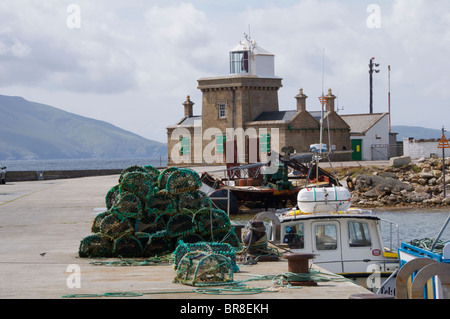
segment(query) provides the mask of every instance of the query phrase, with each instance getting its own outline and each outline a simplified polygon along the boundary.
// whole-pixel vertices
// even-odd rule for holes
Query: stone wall
[[[418,159],[423,157],[426,158],[430,157],[434,154],[439,157],[442,157],[442,149],[438,149],[439,141],[435,139],[423,140],[418,140],[407,138],[403,138],[403,155],[409,156],[413,159]],[[446,148],[445,153],[446,157],[450,156],[450,150]]]

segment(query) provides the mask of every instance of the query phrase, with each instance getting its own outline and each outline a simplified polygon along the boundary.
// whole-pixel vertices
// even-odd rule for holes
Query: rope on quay
[[[257,294],[261,293],[265,291],[270,292],[276,292],[276,290],[268,290],[268,287],[264,288],[253,288],[245,286],[231,286],[233,287],[211,288],[197,288],[192,290],[186,291],[170,291],[148,292],[112,292],[100,294],[76,294],[62,295],[61,298],[87,298],[110,297],[140,297],[145,295],[162,294],[171,294],[194,293],[200,294],[221,295],[250,295]]]
[[[224,287],[220,287],[216,284],[196,284],[197,288],[192,290],[143,292],[111,292],[100,294],[77,294],[63,295],[62,298],[85,298],[108,297],[140,297],[145,295],[162,294],[195,293],[199,294],[220,295],[250,295],[259,294],[265,292],[278,292],[279,290],[274,287],[250,287],[246,285],[247,282],[254,281],[261,281],[270,280],[276,285],[282,287],[299,289],[302,286],[291,286],[291,282],[309,281],[324,282],[328,282],[332,281],[337,282],[342,282],[346,281],[351,282],[351,280],[339,275],[318,270],[310,269],[308,273],[294,273],[288,272],[277,275],[252,275],[252,278],[232,282],[227,284],[223,284]]]
[[[173,262],[173,257],[167,255],[162,257],[154,256],[156,257],[147,258],[143,260],[128,259],[120,258],[119,260],[111,261],[101,261],[95,260],[90,262],[90,264],[100,266],[146,266],[157,265],[165,263],[172,264]]]

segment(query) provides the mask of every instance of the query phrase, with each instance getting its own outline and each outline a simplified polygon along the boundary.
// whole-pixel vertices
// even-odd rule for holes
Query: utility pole
[[[438,148],[442,148],[443,164],[443,197],[445,200],[446,196],[446,191],[445,172],[445,150],[446,148],[450,148],[450,145],[445,135],[446,130],[445,129],[443,125],[442,130],[442,137],[438,146]],[[450,214],[439,232],[434,241],[430,249],[430,252],[433,252],[434,249],[436,244],[439,240],[442,234],[449,223],[450,221]]]
[[[390,75],[391,67],[389,64],[388,69],[388,103],[389,121],[389,133],[391,133],[391,100],[390,83]]]
[[[369,62],[369,67],[370,91],[370,114],[373,114],[373,72],[378,73],[381,71],[379,70],[375,70],[374,67],[378,67],[381,65],[379,64],[373,63],[374,57],[372,57]]]
[[[443,194],[444,200],[446,197],[446,190],[445,173],[446,175],[445,168],[445,150],[446,148],[450,148],[450,146],[447,139],[445,135],[446,130],[445,129],[443,125],[442,130],[442,137],[438,146],[438,148],[442,148],[442,154],[443,174]]]

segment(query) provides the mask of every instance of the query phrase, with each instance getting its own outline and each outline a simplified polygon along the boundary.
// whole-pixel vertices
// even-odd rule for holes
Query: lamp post
[[[391,133],[391,98],[390,81],[390,77],[391,67],[389,64],[388,69],[388,103],[389,121],[389,133]]]
[[[370,90],[370,114],[373,114],[373,72],[378,73],[381,71],[373,68],[375,67],[379,67],[380,65],[373,62],[375,58],[373,57],[372,57],[369,62],[369,66]]]

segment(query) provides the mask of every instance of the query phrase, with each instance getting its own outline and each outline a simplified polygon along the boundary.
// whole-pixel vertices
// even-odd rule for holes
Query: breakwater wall
[[[7,171],[6,176],[6,182],[23,181],[51,180],[60,179],[79,178],[83,177],[98,176],[114,175],[122,173],[122,169],[95,169],[93,170],[59,170],[37,171]]]

